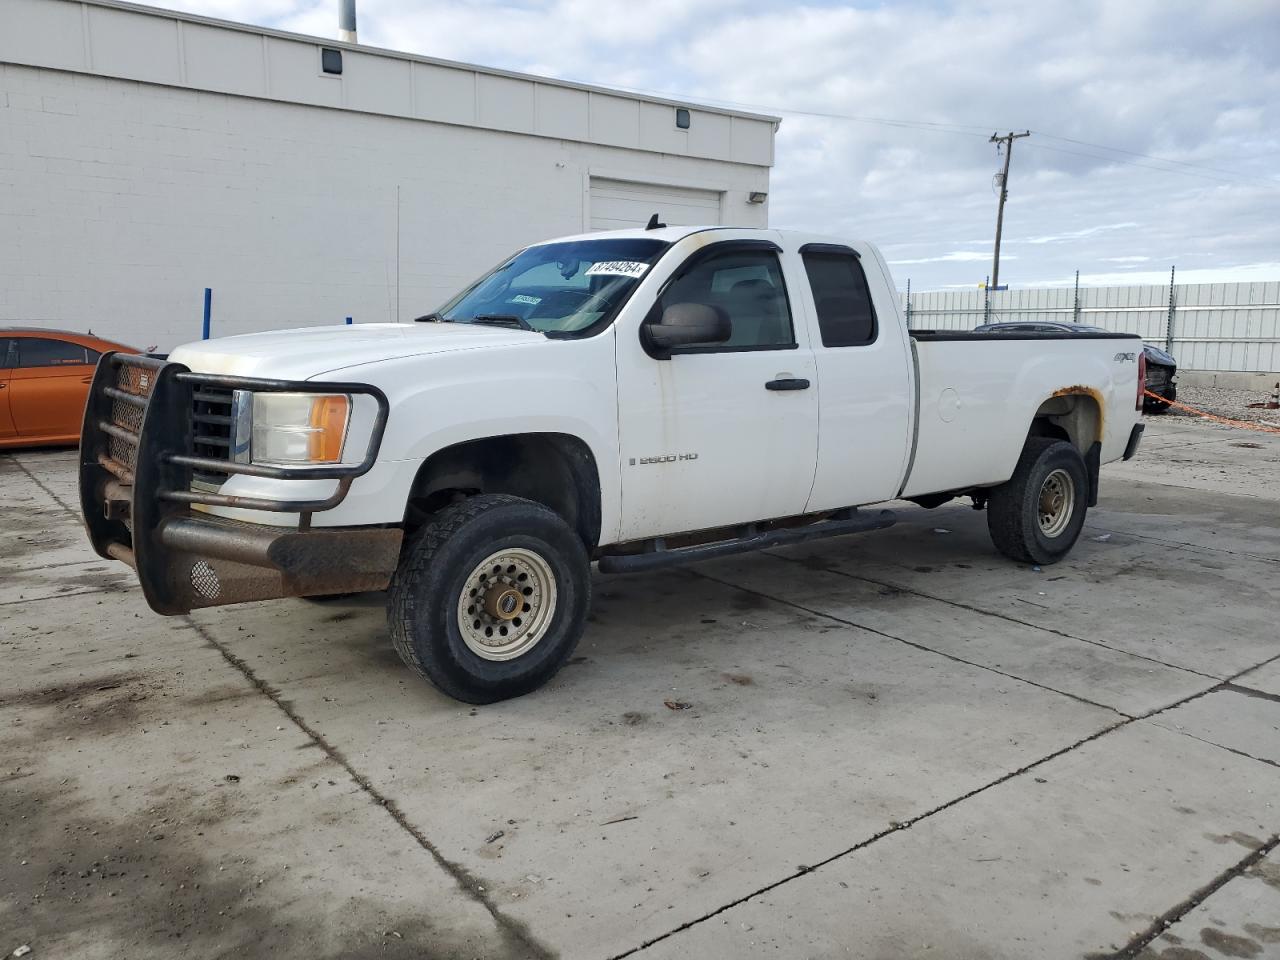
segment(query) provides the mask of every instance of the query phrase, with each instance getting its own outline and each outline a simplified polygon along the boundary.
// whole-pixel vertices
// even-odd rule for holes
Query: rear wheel
[[[406,549],[390,589],[388,615],[393,644],[406,664],[452,697],[470,703],[489,703],[530,692],[548,681],[570,656],[584,628],[590,595],[590,561],[581,539],[559,515],[543,505],[507,495],[480,495],[443,509],[417,533]]]
[[[1068,553],[1078,538],[1084,523],[1089,495],[1088,474],[1080,454],[1071,443],[1053,438],[1033,437],[1028,439],[1010,481],[992,490],[987,507],[988,526],[993,543],[1001,553],[1020,562],[1048,564],[1057,562]]]

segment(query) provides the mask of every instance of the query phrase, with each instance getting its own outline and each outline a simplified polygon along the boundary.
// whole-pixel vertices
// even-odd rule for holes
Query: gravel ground
[[[1273,410],[1247,407],[1249,403],[1265,402],[1268,398],[1267,390],[1245,390],[1220,387],[1201,387],[1179,384],[1177,402],[1220,416],[1241,420],[1258,422],[1280,428],[1280,410]],[[1162,416],[1195,418],[1194,413],[1170,407]]]

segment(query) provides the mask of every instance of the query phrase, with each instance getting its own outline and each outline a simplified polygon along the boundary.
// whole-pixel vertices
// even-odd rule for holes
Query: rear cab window
[[[825,347],[865,346],[875,342],[878,336],[878,323],[868,283],[857,254],[850,248],[824,244],[808,244],[800,250],[815,304],[822,342]]]

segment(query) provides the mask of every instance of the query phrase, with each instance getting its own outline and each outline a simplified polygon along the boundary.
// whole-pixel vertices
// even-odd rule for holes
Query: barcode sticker
[[[586,272],[585,276],[625,276],[639,278],[647,271],[649,264],[643,262],[627,261],[604,261],[593,264]]]

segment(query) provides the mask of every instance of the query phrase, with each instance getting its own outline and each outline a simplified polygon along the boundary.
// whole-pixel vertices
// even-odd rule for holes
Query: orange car
[[[0,448],[78,443],[87,395],[98,358],[103,351],[114,350],[134,354],[141,351],[86,334],[36,328],[0,328]]]

